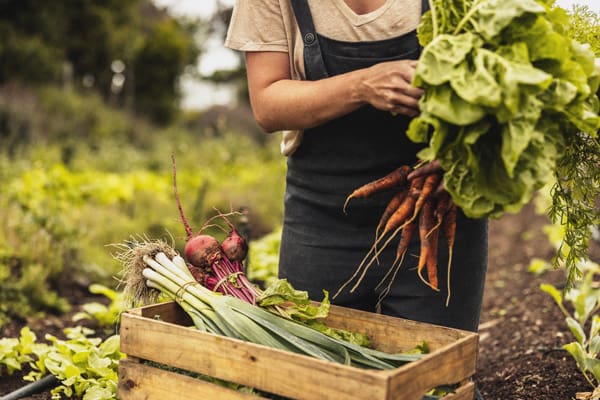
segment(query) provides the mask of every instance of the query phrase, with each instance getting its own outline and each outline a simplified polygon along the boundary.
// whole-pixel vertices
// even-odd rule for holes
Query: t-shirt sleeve
[[[288,52],[288,43],[279,0],[236,0],[228,30],[225,42],[225,46],[234,50],[245,51],[271,51]]]

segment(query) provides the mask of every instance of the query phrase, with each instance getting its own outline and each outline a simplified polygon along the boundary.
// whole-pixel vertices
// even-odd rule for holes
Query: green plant
[[[54,375],[61,383],[51,391],[52,399],[59,400],[63,398],[80,398],[84,400],[111,400],[116,398],[118,386],[118,363],[125,355],[119,351],[119,335],[113,335],[104,340],[100,338],[88,337],[95,332],[80,326],[64,329],[67,339],[59,339],[52,335],[46,335],[49,345],[36,347],[33,352],[36,358],[30,365],[33,370],[23,378],[29,381],[36,381],[49,374]]]
[[[0,376],[4,375],[4,370],[8,375],[12,375],[15,371],[21,371],[24,363],[33,361],[31,355],[36,344],[36,335],[27,327],[23,327],[20,332],[20,338],[0,338]]]
[[[50,374],[54,375],[60,384],[51,391],[53,399],[58,400],[65,398],[76,398],[86,400],[111,400],[116,399],[118,383],[118,363],[125,355],[119,351],[119,335],[114,335],[104,339],[89,336],[95,332],[89,329],[79,326],[63,330],[67,339],[59,339],[51,334],[44,337],[49,343],[38,342],[35,334],[27,327],[21,328],[20,338],[6,338],[0,339],[0,366],[4,366],[9,375],[16,371],[22,370],[22,366],[27,362],[32,370],[23,379],[27,381],[36,381]],[[0,367],[0,376],[3,372]]]
[[[281,239],[281,228],[279,227],[270,233],[256,240],[251,241],[249,247],[249,253],[247,263],[247,274],[250,280],[254,281],[265,287],[270,285],[277,280],[278,274],[279,250]]]
[[[565,350],[574,358],[579,369],[585,378],[594,389],[594,396],[590,399],[600,399],[600,316],[596,314],[600,308],[600,291],[597,278],[600,274],[600,266],[593,263],[588,263],[581,267],[584,272],[583,279],[577,281],[573,287],[563,294],[558,288],[548,284],[542,284],[541,289],[552,297],[564,315],[568,327],[576,341],[564,345]]]
[[[111,302],[107,305],[97,302],[86,303],[81,306],[83,311],[76,313],[73,317],[73,321],[79,321],[83,319],[94,320],[101,327],[107,329],[114,328],[118,322],[120,315],[125,310],[124,298],[123,294],[100,284],[93,284],[89,286],[89,291],[94,294],[99,294],[105,296]]]

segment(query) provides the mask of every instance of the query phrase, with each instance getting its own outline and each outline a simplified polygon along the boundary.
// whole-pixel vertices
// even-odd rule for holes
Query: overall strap
[[[321,50],[319,42],[308,3],[308,0],[291,0],[292,7],[303,39],[304,47],[304,62],[307,79],[314,80],[326,78],[328,74],[321,54]]]

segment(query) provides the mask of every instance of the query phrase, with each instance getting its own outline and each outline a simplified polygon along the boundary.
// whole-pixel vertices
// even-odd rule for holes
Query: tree
[[[195,22],[183,24],[154,6],[151,0],[59,0],[48,2],[32,0],[1,0],[0,5],[0,84],[14,79],[28,84],[67,83],[97,90],[107,99],[116,100],[113,104],[129,104],[134,110],[150,116],[155,120],[162,123],[170,122],[175,115],[180,94],[176,86],[177,78],[188,65],[195,63],[200,51],[194,40]]]

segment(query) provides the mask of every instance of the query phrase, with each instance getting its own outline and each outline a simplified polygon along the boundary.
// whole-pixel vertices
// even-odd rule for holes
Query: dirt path
[[[549,295],[538,289],[541,283],[562,284],[566,274],[559,270],[549,272],[538,277],[527,271],[533,257],[549,260],[555,252],[542,230],[548,219],[534,213],[532,207],[527,207],[519,215],[508,215],[499,220],[490,221],[490,236],[489,265],[480,332],[480,345],[478,379],[480,388],[486,400],[566,400],[574,398],[576,393],[590,390],[571,357],[560,347],[573,340],[564,322],[564,317]]]

